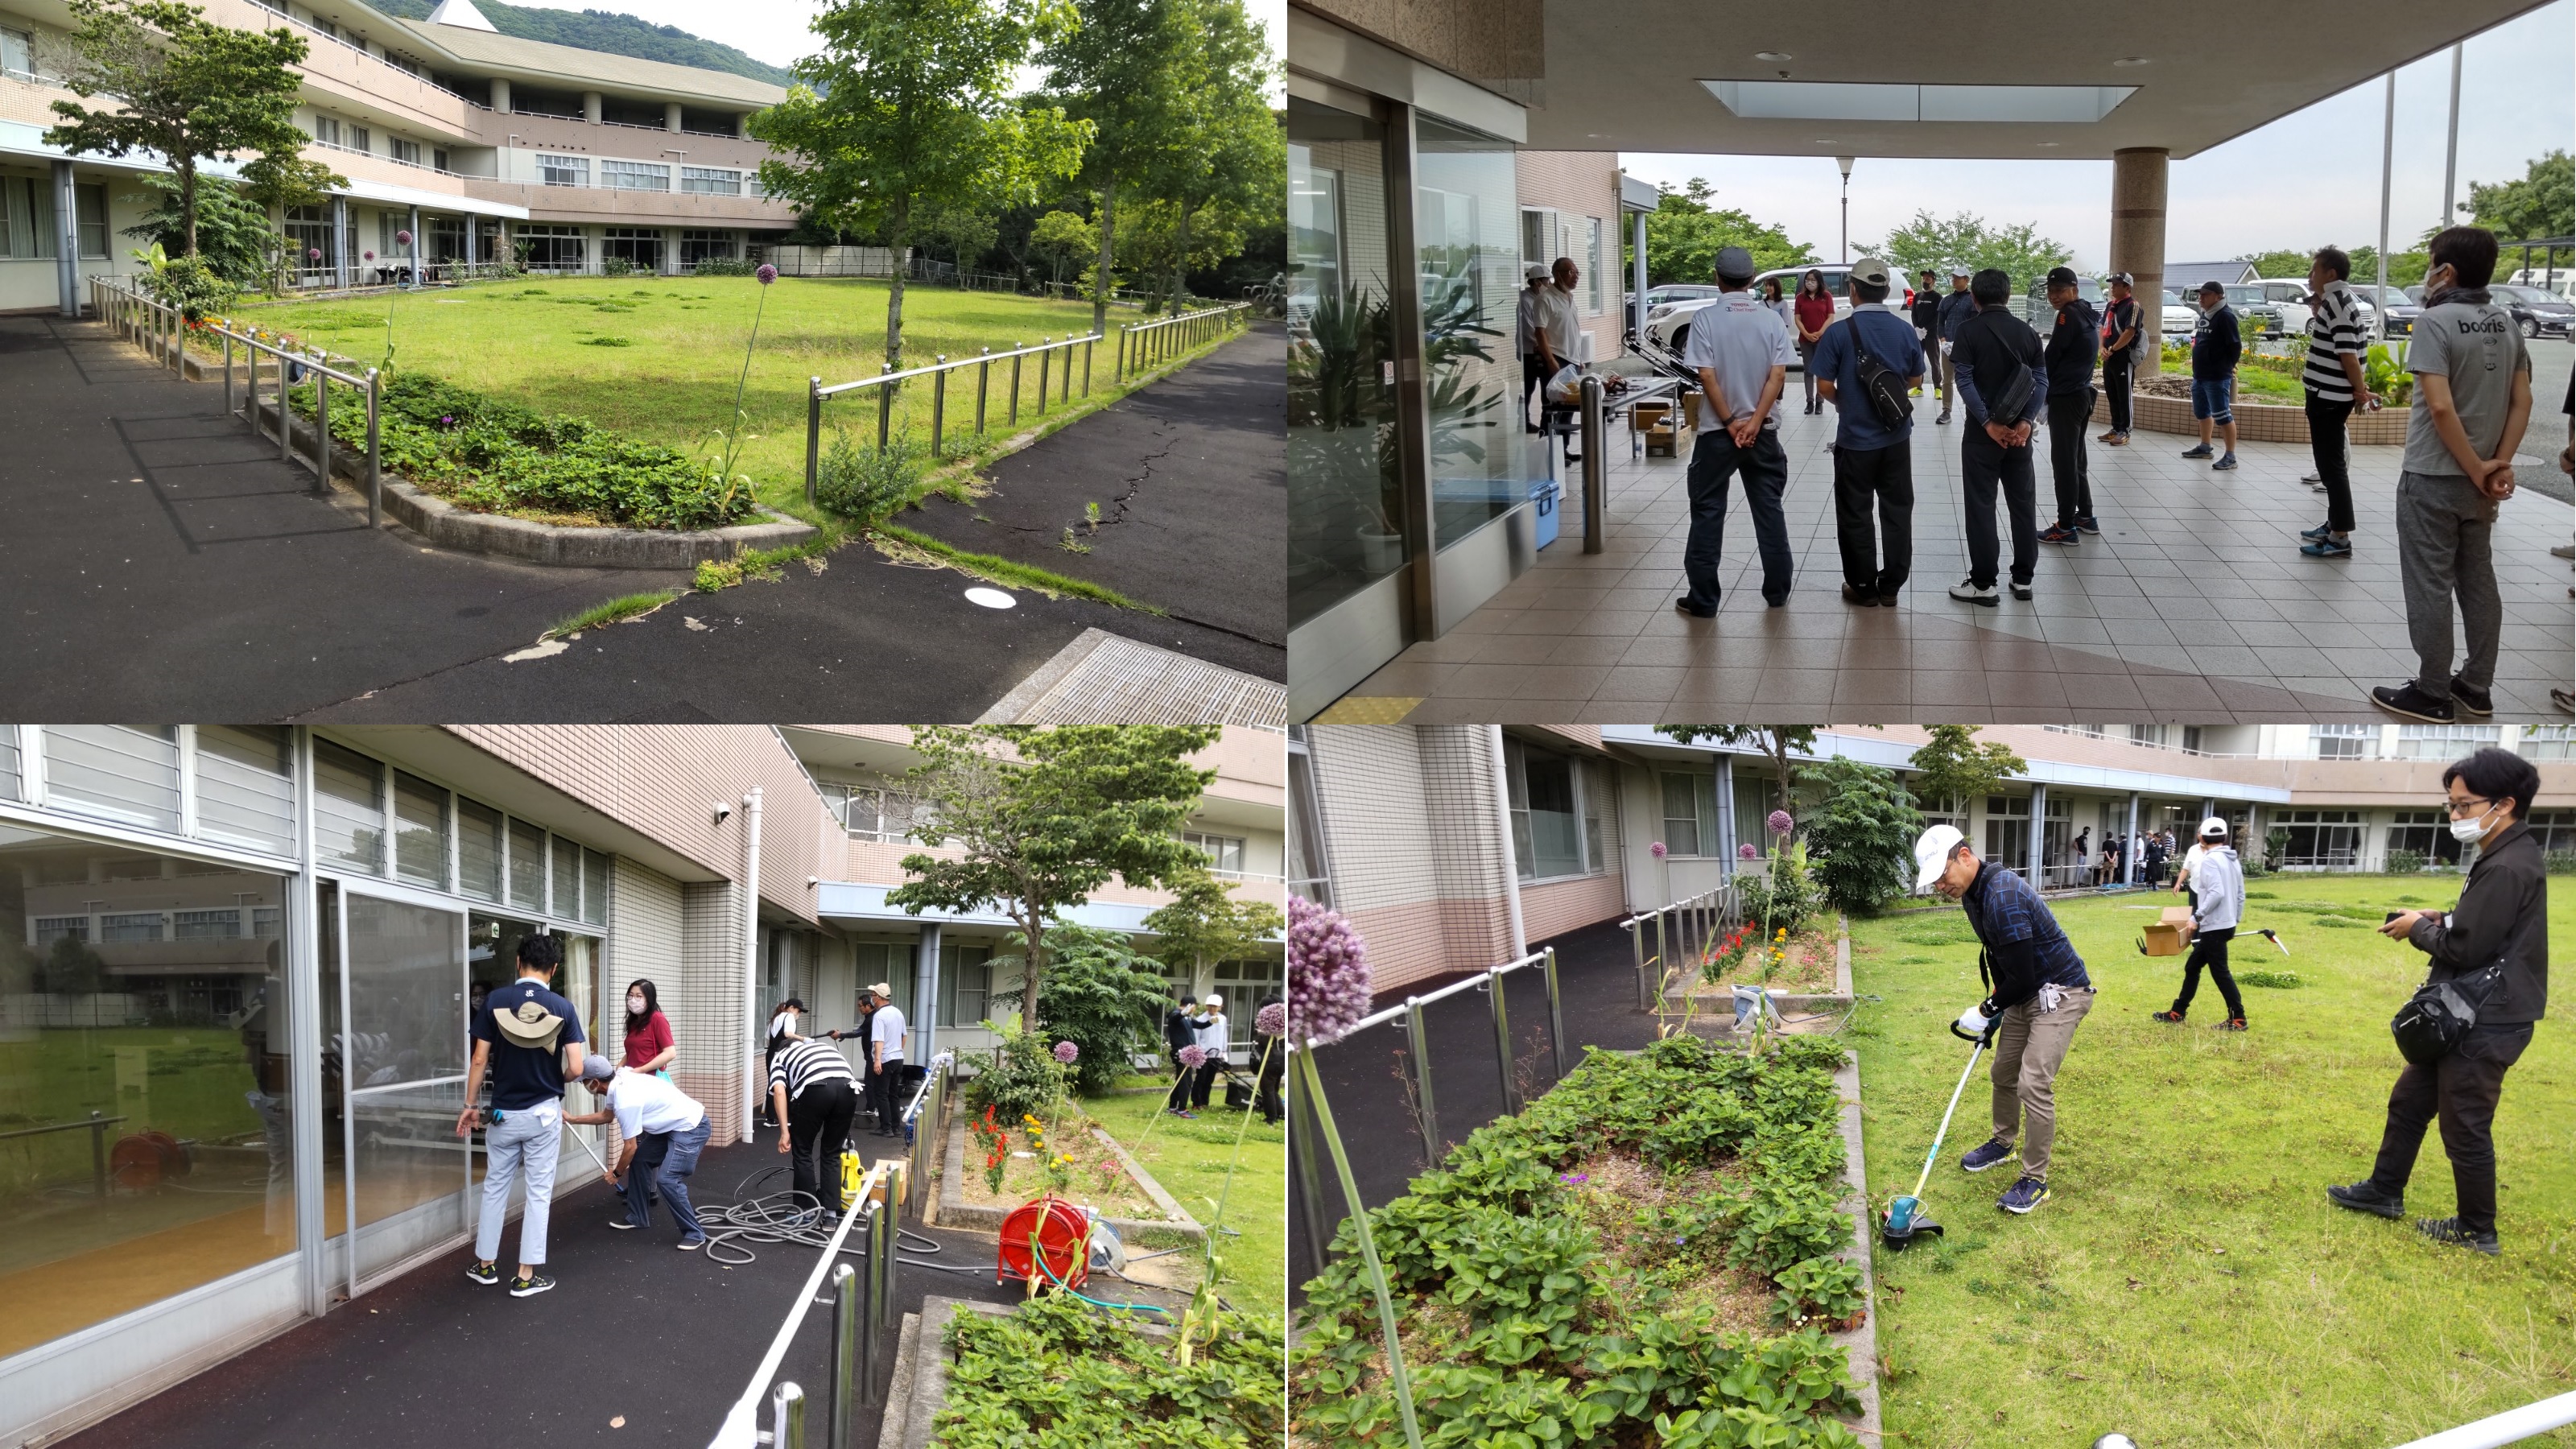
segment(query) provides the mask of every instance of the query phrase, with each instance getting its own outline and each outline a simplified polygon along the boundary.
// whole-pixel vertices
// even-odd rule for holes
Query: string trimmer
[[[1893,1200],[1882,1226],[1882,1241],[1892,1250],[1903,1250],[1916,1236],[1942,1236],[1945,1230],[1924,1212],[1919,1196],[1939,1155],[1948,1128],[1966,1084],[1991,1036],[1992,1022],[1978,1014],[1973,1007],[1950,1025],[1951,1034],[1974,1042],[1971,1057],[1953,1093],[1914,1190]],[[1979,1027],[1974,1033],[1965,1028],[1970,1021]]]

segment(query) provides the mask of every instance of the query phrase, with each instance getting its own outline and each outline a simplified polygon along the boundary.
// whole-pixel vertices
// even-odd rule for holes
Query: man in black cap
[[[2014,535],[2010,589],[2016,600],[2030,600],[2037,553],[2035,482],[2030,446],[2032,420],[2044,403],[2044,351],[2035,331],[2008,310],[2012,284],[2006,272],[1989,268],[1977,272],[1969,289],[1977,310],[1956,329],[1951,358],[1971,424],[1962,437],[1963,491],[1971,574],[1950,592],[1952,598],[1986,607],[1998,606],[1999,547],[1994,514],[1996,491],[2001,487]]]
[[[1714,269],[1721,297],[1695,314],[1686,340],[1684,361],[1697,378],[1710,416],[1697,438],[1686,478],[1692,520],[1683,559],[1690,592],[1675,601],[1677,610],[1695,619],[1714,616],[1719,599],[1718,574],[1729,483],[1741,472],[1762,566],[1762,594],[1772,608],[1785,606],[1795,570],[1781,501],[1789,471],[1773,411],[1784,389],[1787,366],[1793,355],[1785,323],[1749,291],[1757,269],[1747,249],[1729,245],[1718,252]]]
[[[1910,319],[1916,329],[1918,341],[1925,351],[1927,384],[1937,391],[1944,385],[1939,342],[1939,307],[1943,296],[1936,288],[1936,273],[1927,267],[1921,271],[1911,302]]]
[[[2045,543],[2076,545],[2084,532],[2099,533],[2090,497],[2085,438],[2094,400],[2093,378],[2097,356],[2097,320],[2089,304],[2082,299],[2076,272],[2060,265],[2046,274],[2047,301],[2055,311],[2054,325],[2044,351],[2048,377],[2046,406],[2057,507],[2054,525],[2038,536]]]
[[[2110,301],[2103,323],[2103,384],[2110,414],[2110,428],[2097,439],[2110,446],[2126,446],[2132,422],[2132,392],[2135,363],[2133,352],[2144,350],[2138,345],[2151,335],[2142,326],[2142,308],[2134,296],[2134,278],[2127,272],[2116,272],[2107,279]]]

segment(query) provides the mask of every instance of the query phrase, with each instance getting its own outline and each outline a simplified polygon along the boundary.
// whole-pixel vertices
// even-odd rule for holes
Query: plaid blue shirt
[[[2041,983],[2074,989],[2090,987],[2089,977],[2069,939],[2030,884],[2010,870],[1987,861],[1962,899],[1963,911],[1987,951],[1994,976],[1993,995],[1998,1008],[2014,1006],[2036,994]]]

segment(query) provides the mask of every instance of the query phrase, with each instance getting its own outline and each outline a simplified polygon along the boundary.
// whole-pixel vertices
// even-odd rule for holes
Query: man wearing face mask
[[[2019,1216],[2049,1199],[2047,1177],[2055,1133],[2053,1081],[2096,994],[2079,955],[2034,888],[2013,870],[1980,860],[1957,828],[1938,824],[1922,833],[1914,847],[1918,886],[1959,902],[1984,951],[1980,969],[1989,973],[1992,994],[1960,1021],[1993,1033],[1992,1138],[1963,1157],[1962,1169],[1979,1173],[2011,1159],[2019,1136],[2022,1174],[1995,1204]]]
[[[2506,1073],[2524,1051],[2545,1011],[2547,978],[2547,889],[2543,853],[2524,823],[2540,784],[2537,768],[2514,752],[2489,747],[2451,765],[2443,777],[2453,838],[2479,847],[2456,906],[2448,912],[2401,911],[2391,915],[2381,932],[2427,953],[2430,980],[2441,981],[2502,963],[2502,979],[2461,1042],[2436,1062],[2404,1066],[2391,1093],[2381,1148],[2370,1176],[2357,1184],[2328,1187],[2328,1198],[2343,1207],[2394,1219],[2404,1217],[2404,1191],[2428,1124],[2438,1117],[2455,1184],[2456,1216],[2417,1221],[2425,1237],[2498,1255],[2496,1167],[2492,1127]]]

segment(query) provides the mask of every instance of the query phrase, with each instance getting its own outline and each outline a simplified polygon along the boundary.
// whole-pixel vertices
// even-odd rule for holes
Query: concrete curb
[[[1102,1218],[1125,1244],[1158,1247],[1204,1247],[1208,1233],[1121,1146],[1111,1141],[1125,1171],[1172,1220],[1159,1222],[1110,1217]],[[1011,1210],[967,1204],[960,1188],[965,1172],[966,1130],[962,1118],[949,1130],[943,1153],[943,1170],[935,1224],[940,1227],[998,1234]]]
[[[1873,1445],[1881,1442],[1881,1410],[1875,1328],[1879,1309],[1876,1301],[1871,1245],[1875,1227],[1866,1178],[1857,1054],[1848,1052],[1834,1079],[1843,1102],[1840,1122],[1847,1158],[1844,1180],[1849,1192],[1846,1201],[1857,1200],[1853,1245],[1843,1257],[1859,1266],[1867,1310],[1859,1327],[1831,1337],[1844,1350],[1862,1403],[1861,1417],[1852,1427]]]
[[[2305,413],[2302,406],[2249,401],[2242,393],[2230,407],[2238,426],[2240,440],[2307,444],[2310,438]],[[2133,427],[2139,430],[2196,437],[2198,429],[2189,400],[2139,394],[2133,396]],[[2376,412],[2352,414],[2345,425],[2351,445],[2403,445],[2411,410],[2384,407]],[[2106,396],[2097,396],[2091,422],[2107,426],[2110,418]]]

